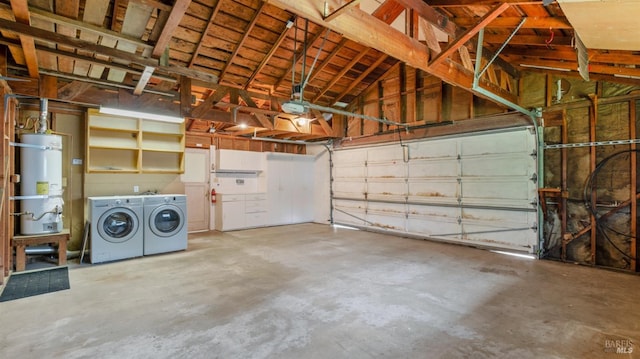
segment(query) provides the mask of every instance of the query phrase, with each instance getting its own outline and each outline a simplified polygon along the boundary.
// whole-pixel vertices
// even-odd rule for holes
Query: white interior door
[[[187,148],[185,151],[185,171],[181,178],[185,188],[185,193],[187,196],[188,232],[201,231],[205,231],[209,229],[209,222],[210,218],[209,213],[210,206],[209,189],[209,149],[199,149]]]
[[[398,144],[335,151],[333,173],[334,203],[334,222],[396,233],[456,242],[474,246],[493,247],[534,253],[537,249],[537,192],[536,177],[537,165],[535,153],[536,139],[531,127],[511,129],[405,143],[404,147]]]

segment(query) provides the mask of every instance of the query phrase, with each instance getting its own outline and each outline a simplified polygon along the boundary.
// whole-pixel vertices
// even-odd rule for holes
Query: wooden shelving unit
[[[102,114],[94,109],[90,109],[88,115],[87,148],[87,165],[86,169],[88,173],[184,173],[184,159],[185,137],[184,124],[170,123]]]

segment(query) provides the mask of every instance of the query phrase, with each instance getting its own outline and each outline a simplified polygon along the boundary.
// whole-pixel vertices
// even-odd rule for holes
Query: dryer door
[[[102,239],[114,243],[120,243],[128,241],[136,234],[139,229],[139,223],[138,218],[132,210],[122,207],[116,207],[107,211],[101,216],[97,225],[98,231]]]
[[[154,234],[161,237],[171,237],[180,231],[184,225],[186,219],[182,210],[175,205],[165,204],[154,209],[149,217],[149,227]]]

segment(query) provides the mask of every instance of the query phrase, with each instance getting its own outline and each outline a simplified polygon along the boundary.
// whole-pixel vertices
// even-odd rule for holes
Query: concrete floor
[[[0,303],[0,352],[3,358],[468,358],[622,358],[636,356],[640,348],[640,276],[553,262],[522,259],[471,248],[341,229],[315,224],[308,224],[224,233],[215,232],[191,235],[188,251],[97,265],[70,265],[71,290]],[[608,354],[617,340],[632,340],[632,355]]]

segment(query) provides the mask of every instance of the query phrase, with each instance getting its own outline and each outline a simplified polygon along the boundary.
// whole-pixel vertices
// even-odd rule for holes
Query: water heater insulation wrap
[[[54,233],[62,230],[62,216],[55,211],[61,212],[63,204],[62,169],[62,137],[57,135],[41,134],[22,134],[21,143],[28,145],[20,148],[20,169],[21,175],[20,196],[46,196],[45,198],[29,199],[20,200],[20,211],[32,213],[34,215],[21,215],[21,222],[20,233],[24,235],[46,233]]]

